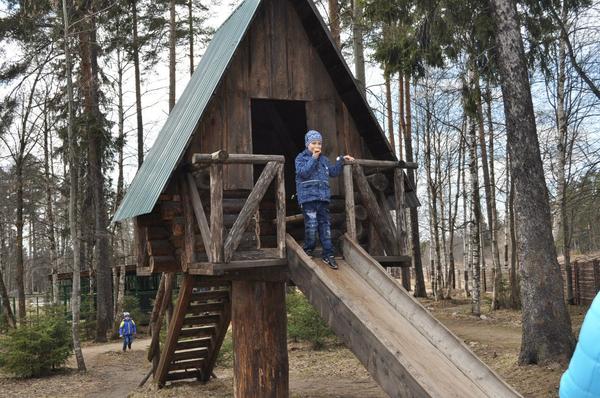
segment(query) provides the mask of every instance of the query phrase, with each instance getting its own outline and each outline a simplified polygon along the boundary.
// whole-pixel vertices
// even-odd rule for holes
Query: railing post
[[[352,164],[345,164],[343,167],[344,178],[345,200],[346,227],[346,231],[348,235],[353,241],[357,240],[356,224],[355,217],[354,189],[353,185]]]
[[[285,245],[286,224],[285,221],[286,213],[284,169],[284,164],[279,164],[277,171],[277,182],[276,204],[277,226],[277,251],[279,258],[286,258]]]
[[[219,263],[223,262],[223,164],[214,162],[210,166],[210,193],[211,201],[210,205],[211,241],[211,245],[210,249],[211,253],[211,257],[215,263]]]

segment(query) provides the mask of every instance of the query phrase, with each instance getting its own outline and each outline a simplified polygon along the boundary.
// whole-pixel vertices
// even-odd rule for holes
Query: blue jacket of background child
[[[325,155],[321,155],[316,159],[312,157],[312,154],[307,148],[295,158],[297,196],[299,204],[315,201],[322,201],[329,202],[331,194],[329,184],[329,178],[341,175],[343,164],[343,157],[339,156],[333,166]]]
[[[125,319],[120,323],[119,334],[121,336],[126,336],[136,334],[137,330],[135,322],[131,319]]]

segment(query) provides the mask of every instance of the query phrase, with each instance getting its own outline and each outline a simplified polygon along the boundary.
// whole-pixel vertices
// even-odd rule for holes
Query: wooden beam
[[[226,263],[197,262],[189,264],[188,269],[188,273],[195,275],[213,275],[218,276],[223,275],[227,272],[247,270],[258,268],[260,268],[287,265],[287,258],[266,258],[268,259],[248,260],[237,260]]]
[[[386,251],[392,255],[398,254],[398,247],[393,226],[391,222],[390,215],[383,212],[378,205],[376,197],[370,187],[364,174],[362,167],[356,163],[353,167],[353,173],[361,200],[362,204],[367,211],[371,222],[375,227]]]
[[[192,164],[199,163],[206,163],[223,162],[228,159],[230,155],[224,150],[220,150],[209,154],[194,154],[192,157]]]
[[[222,262],[228,262],[239,244],[243,233],[249,225],[252,217],[258,208],[260,202],[277,171],[279,165],[275,162],[269,162],[264,169],[249,196],[237,219],[229,232],[224,245],[224,257]]]
[[[356,240],[357,238],[355,212],[354,191],[352,171],[352,165],[344,165],[343,167],[345,196],[345,204],[346,226],[346,231],[352,240]]]
[[[285,157],[281,155],[266,155],[244,154],[230,154],[224,159],[214,159],[212,155],[206,154],[194,154],[192,158],[192,164],[195,165],[219,162],[227,164],[265,164],[270,162],[285,163]]]
[[[211,197],[210,210],[210,221],[211,225],[210,229],[211,233],[210,257],[215,262],[223,262],[223,175],[223,165],[220,163],[215,163],[210,165],[210,193]]]
[[[352,161],[344,161],[345,164],[353,164],[360,165],[366,167],[375,167],[383,169],[395,168],[408,169],[417,169],[418,165],[413,162],[395,161],[391,161],[368,159],[356,159]]]
[[[152,273],[165,272],[177,272],[181,270],[181,267],[177,260],[174,256],[149,256],[150,262],[150,269]]]
[[[285,219],[286,213],[286,200],[285,191],[284,168],[283,162],[277,166],[276,197],[277,243],[277,249],[279,258],[283,259],[286,258],[285,245],[286,223]]]
[[[208,256],[210,261],[215,261],[212,257],[211,245],[212,237],[208,222],[203,206],[199,192],[192,174],[186,174],[192,205],[201,235],[205,250]]]

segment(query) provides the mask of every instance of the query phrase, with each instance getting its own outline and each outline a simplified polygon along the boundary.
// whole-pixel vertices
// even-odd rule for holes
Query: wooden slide
[[[521,396],[470,351],[465,344],[438,321],[394,279],[363,249],[345,236],[343,243],[343,259],[338,261],[339,270],[332,270],[321,261],[307,256],[300,245],[288,234],[286,239],[288,260],[292,279],[336,334],[357,357],[387,394],[392,397],[495,397],[508,398]]]

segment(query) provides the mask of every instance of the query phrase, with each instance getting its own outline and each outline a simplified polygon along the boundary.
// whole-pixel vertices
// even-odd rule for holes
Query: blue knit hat
[[[322,136],[318,131],[314,130],[310,130],[306,133],[305,138],[305,146],[308,147],[308,144],[314,141],[318,141],[322,142]]]

